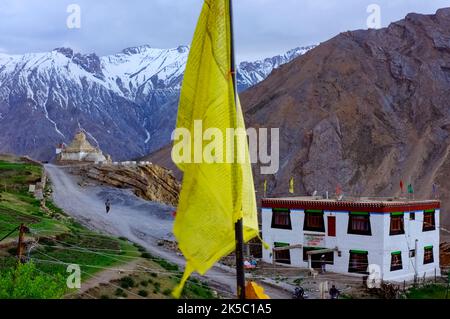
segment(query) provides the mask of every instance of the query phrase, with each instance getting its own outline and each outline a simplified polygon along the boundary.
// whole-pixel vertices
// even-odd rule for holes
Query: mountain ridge
[[[88,133],[88,137],[117,160],[128,159],[141,156],[160,148],[168,142],[175,124],[178,99],[190,47],[182,45],[171,49],[159,49],[146,45],[124,49],[116,54],[100,56],[94,53],[86,54],[77,53],[70,48],[57,48],[49,52],[11,55],[0,53],[0,152],[29,155],[38,159],[49,160],[54,152],[54,146],[62,142],[68,143],[77,130],[82,129]],[[273,68],[278,67],[296,54],[303,54],[307,48],[297,48],[287,54],[260,61],[246,63],[245,77],[238,81],[243,89],[250,87],[267,76]]]

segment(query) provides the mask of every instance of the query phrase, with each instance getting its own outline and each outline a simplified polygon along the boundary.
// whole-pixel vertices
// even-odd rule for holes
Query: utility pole
[[[238,299],[244,300],[246,299],[245,284],[244,255],[243,257],[244,250],[243,221],[241,217],[235,224],[235,234],[236,246],[235,250],[236,258],[236,268],[237,290],[237,295]],[[233,11],[232,0],[229,0],[230,37],[231,43],[230,42],[231,50],[231,68],[230,72],[232,77],[233,86],[233,90],[236,107],[236,115],[238,110],[238,97],[236,77],[236,67],[234,45]],[[237,159],[235,155],[235,161],[234,165],[237,165]],[[236,118],[233,124],[237,124],[237,116]],[[232,125],[232,127],[237,127],[237,125]]]

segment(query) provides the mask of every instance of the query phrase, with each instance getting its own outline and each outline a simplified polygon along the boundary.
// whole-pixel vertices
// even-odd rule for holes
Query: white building
[[[58,146],[56,150],[57,158],[57,162],[66,162],[70,163],[75,162],[89,162],[94,163],[111,162],[110,156],[105,156],[101,150],[92,146],[88,141],[85,134],[83,132],[79,132],[75,135],[74,139],[70,145],[66,147],[63,144]]]
[[[440,201],[415,201],[403,200],[381,201],[366,199],[351,201],[328,200],[307,197],[297,198],[262,199],[262,230],[263,240],[270,245],[272,249],[263,251],[263,260],[269,263],[273,262],[303,268],[320,268],[321,258],[326,261],[326,271],[361,276],[368,274],[368,266],[371,265],[371,272],[377,268],[381,279],[391,281],[413,280],[416,275],[420,278],[440,275],[439,260],[439,225]]]

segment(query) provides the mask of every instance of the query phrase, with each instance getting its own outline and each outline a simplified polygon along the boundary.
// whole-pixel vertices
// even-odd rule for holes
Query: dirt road
[[[183,258],[175,253],[164,249],[157,245],[157,239],[173,239],[172,229],[173,223],[172,211],[176,210],[172,207],[142,200],[134,195],[131,191],[99,186],[79,187],[77,178],[67,173],[60,167],[48,164],[44,166],[53,184],[53,200],[62,209],[88,228],[110,234],[118,237],[122,236],[145,247],[153,254],[184,267],[185,262]],[[231,292],[236,290],[235,277],[231,269],[215,266],[205,276],[214,288]],[[270,286],[265,286],[266,291],[273,299],[290,298],[290,293]],[[108,198],[112,204],[110,213],[106,214],[105,202]]]

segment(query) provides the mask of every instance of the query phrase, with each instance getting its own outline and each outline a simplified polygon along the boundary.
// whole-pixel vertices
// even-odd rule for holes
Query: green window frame
[[[399,235],[405,234],[404,219],[404,213],[402,212],[395,212],[390,214],[390,236]]]
[[[349,267],[348,272],[351,273],[368,274],[368,268],[369,264],[368,259],[368,251],[358,250],[350,250],[349,263]]]
[[[396,271],[401,270],[403,269],[402,260],[402,255],[401,251],[396,251],[391,253],[391,264],[390,271]]]
[[[277,229],[292,230],[291,214],[289,209],[283,209],[276,208],[272,209],[272,215],[271,228],[273,229]]]
[[[273,257],[276,263],[289,264],[291,264],[291,261],[290,250],[283,250],[281,251],[274,251],[274,255]],[[282,247],[287,247],[291,245],[287,243],[278,242],[274,242],[274,246],[275,248]]]
[[[309,231],[325,233],[325,229],[324,212],[323,210],[305,210],[304,213],[304,221],[303,230],[305,231]]]
[[[371,236],[372,235],[371,226],[370,213],[366,212],[349,212],[348,227],[347,232],[348,234],[359,235]]]
[[[434,263],[434,248],[431,244],[431,246],[425,246],[424,249],[424,257],[423,264],[429,264]]]
[[[428,210],[424,211],[423,223],[423,227],[422,231],[425,232],[432,231],[436,230],[436,216],[435,218],[436,213],[435,210]]]

